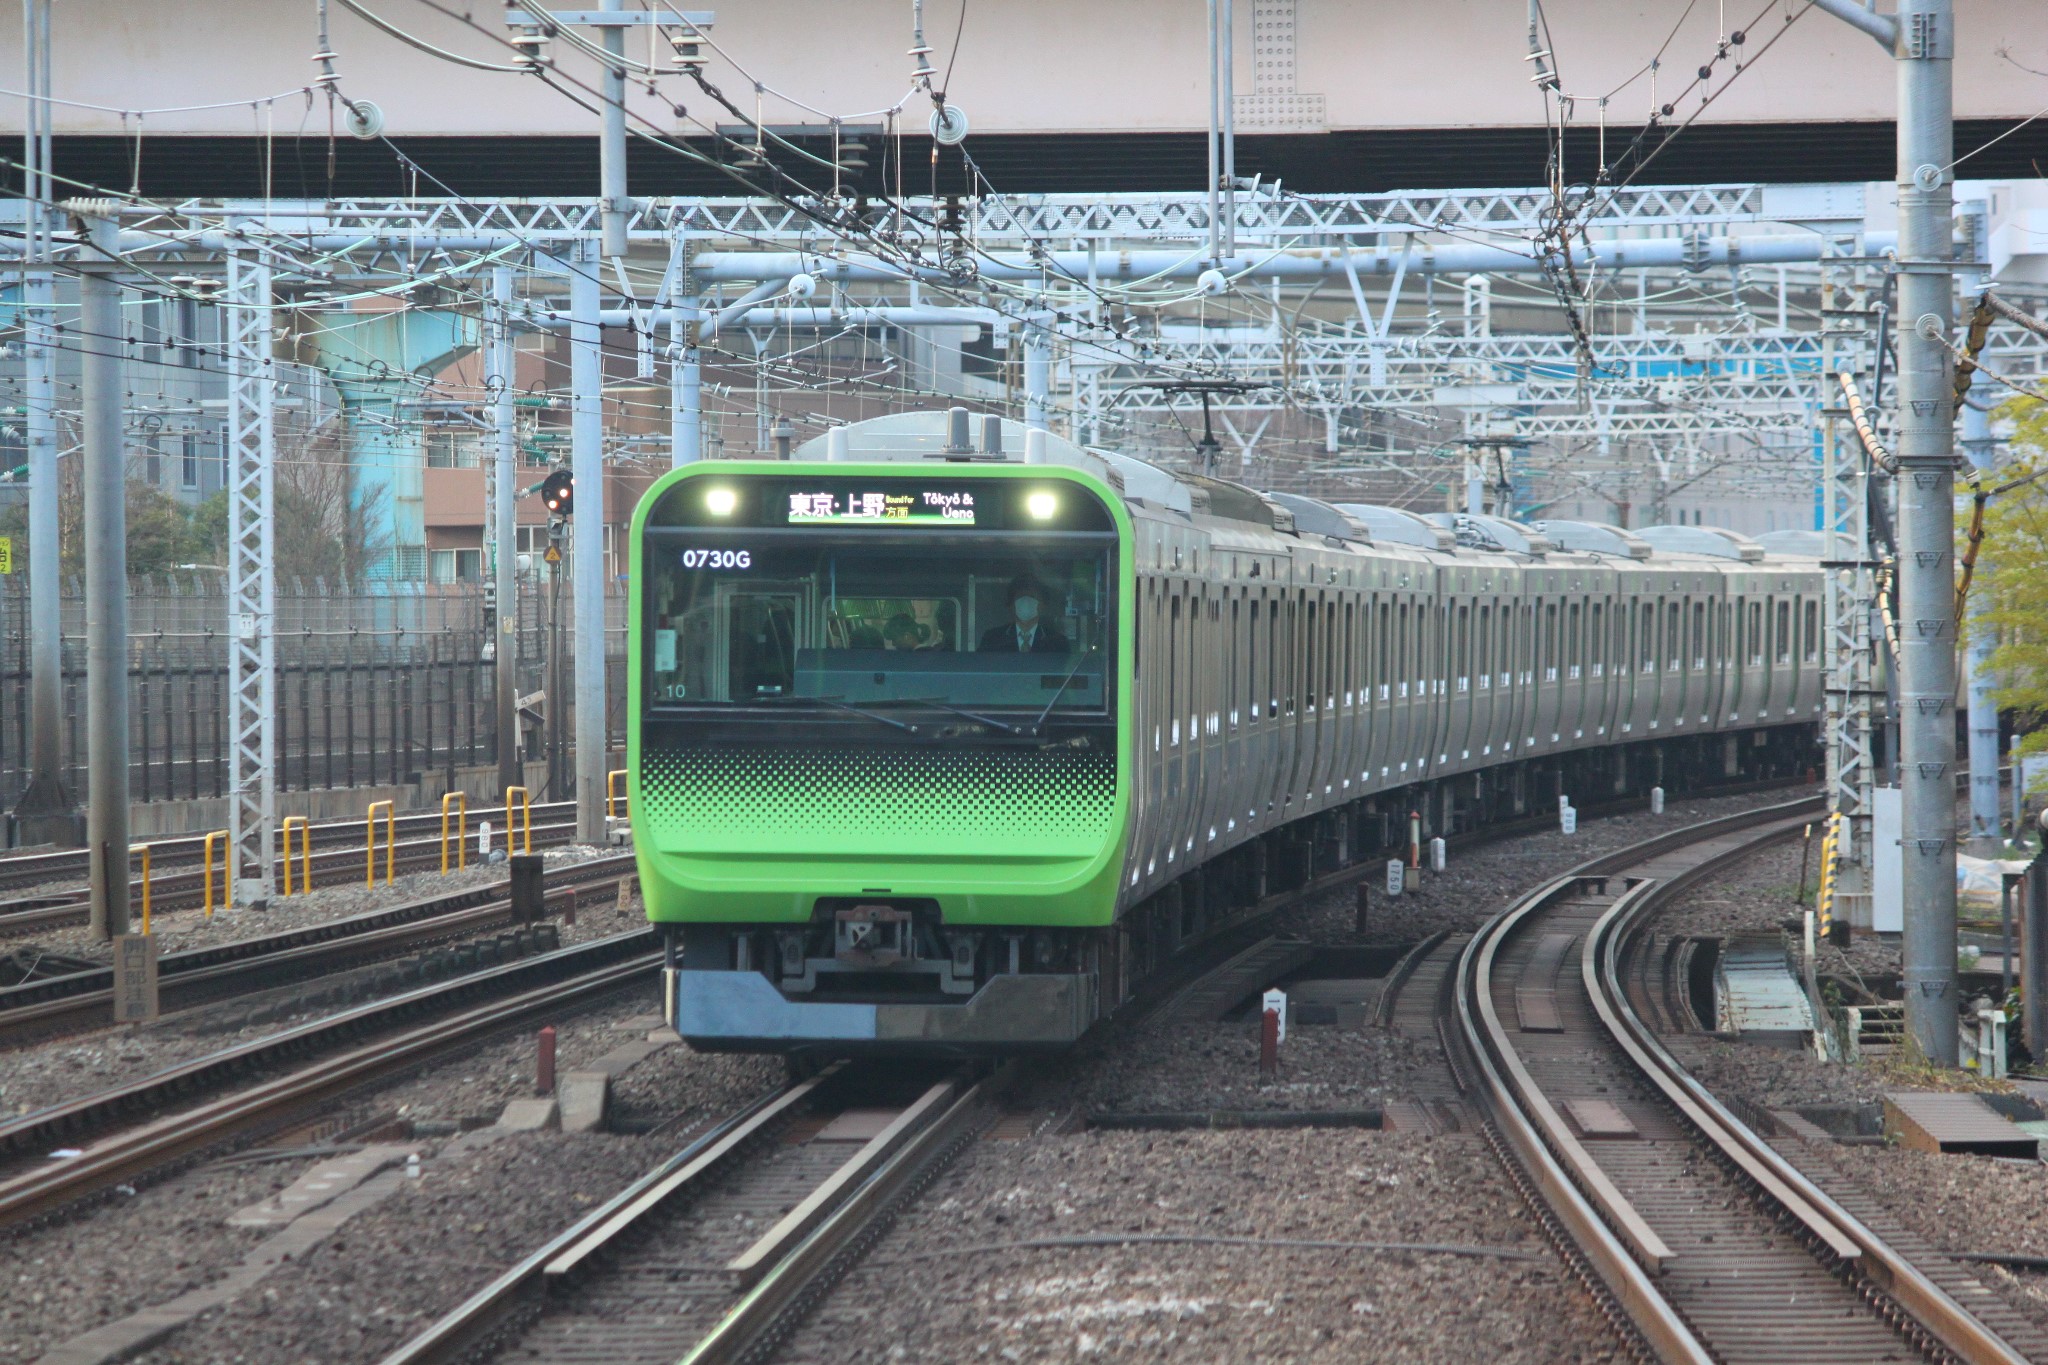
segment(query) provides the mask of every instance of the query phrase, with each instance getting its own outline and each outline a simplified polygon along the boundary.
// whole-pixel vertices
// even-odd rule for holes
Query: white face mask
[[[1036,598],[1028,596],[1021,596],[1016,599],[1014,608],[1017,619],[1026,626],[1037,622],[1039,612],[1039,604]]]

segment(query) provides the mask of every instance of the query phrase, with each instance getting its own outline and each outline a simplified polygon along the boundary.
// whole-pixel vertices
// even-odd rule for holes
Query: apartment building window
[[[198,433],[186,432],[181,436],[180,465],[180,487],[187,490],[197,490],[200,485],[200,442],[202,438]]]
[[[473,468],[479,466],[479,447],[478,434],[472,431],[450,430],[429,430],[424,433],[423,441],[427,468]]]
[[[432,582],[443,583],[477,581],[481,576],[482,553],[480,549],[438,549],[430,552],[430,576]]]

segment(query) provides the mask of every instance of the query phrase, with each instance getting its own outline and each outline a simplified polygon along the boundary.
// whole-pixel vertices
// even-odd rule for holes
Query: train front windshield
[[[948,493],[927,522],[885,513],[904,504],[877,493],[814,491],[751,489],[767,512],[748,527],[648,528],[643,553],[646,700],[655,713],[780,707],[900,718],[904,710],[937,706],[1025,722],[1104,715],[1111,704],[1115,535],[1095,530],[1036,532],[998,519],[992,492]],[[870,495],[885,512],[870,521],[850,521]]]

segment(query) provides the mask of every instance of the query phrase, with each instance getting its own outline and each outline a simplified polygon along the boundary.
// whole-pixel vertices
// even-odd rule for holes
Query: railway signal
[[[549,474],[540,485],[540,493],[543,504],[551,516],[565,518],[573,516],[574,482],[572,471],[565,469],[557,469]]]

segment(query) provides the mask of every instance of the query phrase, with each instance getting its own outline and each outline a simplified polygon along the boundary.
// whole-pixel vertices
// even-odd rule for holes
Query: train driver
[[[992,653],[1067,653],[1071,647],[1067,639],[1043,620],[1042,609],[1047,595],[1043,586],[1026,573],[1011,580],[1007,595],[1014,619],[983,633],[978,651]]]

